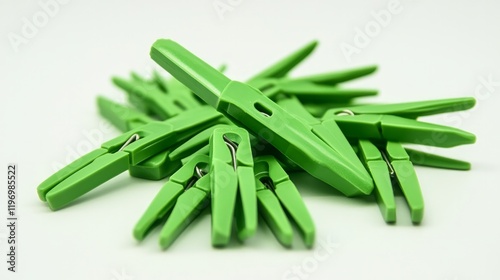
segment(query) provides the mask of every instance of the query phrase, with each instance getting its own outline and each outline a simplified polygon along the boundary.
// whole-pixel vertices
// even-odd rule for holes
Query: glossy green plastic
[[[379,140],[384,139],[390,141],[413,143],[441,147],[451,147],[459,145],[475,143],[476,137],[472,133],[448,126],[433,124],[414,120],[414,118],[447,112],[451,112],[468,109],[473,107],[476,99],[469,97],[458,98],[391,104],[354,106],[345,108],[336,108],[328,110],[322,118],[324,120],[335,120],[344,133],[349,138],[370,139]]]
[[[348,102],[326,102],[316,103],[312,102],[304,103],[304,106],[309,113],[314,116],[318,118],[322,118],[328,110],[333,109],[331,108],[346,107],[352,105],[350,101],[346,101]]]
[[[185,110],[193,108],[204,104],[191,92],[192,91],[176,79],[166,79],[165,77],[161,76],[159,72],[155,71],[153,73],[153,81],[155,81],[157,86],[159,86],[166,95],[176,103],[179,108]]]
[[[256,230],[257,222],[257,209],[256,194],[253,167],[253,157],[248,132],[244,129],[232,126],[216,128],[210,138],[210,166],[212,209],[212,245],[217,246],[224,246],[228,244],[230,239],[232,229],[233,221],[236,217],[236,227],[239,240],[244,240],[254,235]]]
[[[468,162],[451,158],[445,157],[416,150],[407,148],[404,148],[409,156],[412,163],[416,165],[447,169],[458,170],[470,170],[472,165]]]
[[[248,80],[247,84],[259,89],[266,96],[273,99],[283,94],[295,96],[302,101],[327,102],[347,102],[356,97],[369,96],[376,95],[378,91],[369,89],[346,89],[338,86],[338,84],[344,82],[371,74],[376,70],[377,66],[371,66],[319,74],[303,77],[286,77],[290,71],[310,55],[317,46],[317,42],[313,41],[265,69]]]
[[[284,77],[294,68],[310,55],[318,45],[318,41],[311,41],[296,51],[261,71],[257,74],[252,77],[247,81],[250,83],[256,81],[262,80],[266,80],[274,78],[280,78]]]
[[[302,119],[306,123],[310,124],[310,130],[315,134],[329,146],[344,158],[344,163],[360,174],[365,174],[366,170],[348,141],[334,120],[329,120],[321,121],[310,114],[305,108],[299,99],[295,96],[291,96],[279,99],[277,102],[278,105],[298,118]]]
[[[411,214],[411,218],[414,223],[420,223],[423,217],[424,203],[420,186],[413,166],[408,155],[402,145],[396,142],[387,142],[382,151],[368,140],[358,140],[361,157],[364,161],[367,168],[370,172],[375,183],[375,190],[374,192],[383,216],[386,222],[396,222],[396,215],[394,195],[392,188],[394,180],[401,189],[410,209]]]
[[[160,233],[160,246],[165,249],[171,245],[179,235],[201,212],[205,208],[209,205],[210,189],[210,180],[208,175],[200,177],[195,170],[196,166],[208,174],[207,168],[209,159],[207,155],[197,155],[188,162],[171,176],[169,180],[160,190],[139,220],[134,228],[133,235],[138,240],[143,240],[147,234],[155,226],[166,219],[166,221]]]
[[[112,101],[104,97],[100,96],[97,99],[97,103],[100,114],[109,121],[116,127],[123,132],[135,129],[146,124],[154,121],[155,120],[146,115],[134,109],[120,104]]]
[[[224,124],[217,124],[200,131],[187,139],[181,138],[178,139],[180,143],[173,148],[165,150],[133,167],[130,170],[130,174],[135,177],[154,180],[159,180],[169,176],[183,164],[184,159],[193,155],[199,154],[201,149],[208,146],[209,137],[215,129]]]
[[[293,238],[293,231],[288,216],[297,226],[307,247],[313,247],[315,236],[315,227],[312,218],[295,186],[291,181],[285,171],[273,156],[263,156],[255,159],[255,163],[254,167],[257,190],[257,196],[260,214],[264,219],[278,240],[284,246],[291,247]]]
[[[268,142],[290,159],[313,176],[327,183],[348,196],[370,194],[374,186],[368,173],[360,174],[344,163],[342,157],[313,133],[304,122],[291,115],[256,89],[241,82],[232,81],[176,43],[170,40],[157,40],[151,48],[151,57],[177,79],[187,86],[204,101],[223,113],[233,121],[242,125],[250,130],[255,134]]]
[[[131,103],[146,113],[151,113],[157,116],[161,119],[165,119],[169,117],[174,116],[190,108],[193,108],[200,105],[192,96],[190,92],[185,93],[178,85],[172,82],[170,84],[172,92],[164,92],[158,85],[141,80],[137,78],[132,80],[127,80],[117,77],[112,78],[113,83],[127,92]],[[162,84],[166,82],[161,81]]]
[[[55,173],[39,185],[37,189],[40,199],[47,201],[50,208],[54,210],[60,209],[72,201],[110,179],[127,170],[130,166],[134,166],[169,147],[180,138],[187,138],[204,128],[214,125],[221,118],[220,114],[207,107],[200,107],[190,112],[182,113],[175,117],[162,122],[153,122],[130,131],[102,144],[101,148],[87,154]],[[123,145],[132,139],[134,135],[138,135],[139,139],[125,146]],[[197,114],[206,115],[203,119],[195,118]]]
[[[194,154],[203,147],[207,145],[210,136],[213,130],[220,125],[214,125],[198,132],[193,131],[194,134],[188,138],[182,137],[177,138],[167,149],[133,166],[128,167],[130,174],[135,177],[153,180],[159,180],[169,176],[183,165],[182,161],[184,158]],[[104,117],[112,122],[118,128],[124,132],[144,125],[155,120],[144,114],[133,109],[111,101],[103,97],[98,97],[98,103],[99,111]],[[220,122],[222,123],[226,120],[221,116]]]
[[[331,109],[325,114],[325,118],[336,115],[341,112],[348,110],[357,115],[370,114],[377,114],[375,115],[385,114],[414,119],[419,117],[465,110],[472,108],[476,102],[475,98],[471,97],[463,97],[459,98],[454,98],[434,100],[411,102],[388,104],[363,105],[346,107],[340,107]]]
[[[334,120],[347,138],[382,140],[393,141],[405,143],[411,143],[441,147],[453,147],[459,145],[474,143],[476,139],[475,135],[463,130],[452,127],[435,124],[389,115],[370,115],[340,115],[330,116],[324,120]]]
[[[446,147],[472,143],[476,140],[473,134],[454,128],[415,121],[414,119],[421,116],[427,116],[435,114],[453,112],[472,108],[475,103],[475,99],[471,97],[464,97],[435,100],[389,104],[362,105],[347,107],[332,108],[324,114],[323,119],[332,119],[337,120],[340,126],[345,129],[346,134],[350,137],[375,139],[379,140],[383,137],[387,140],[414,143],[433,146]],[[434,167],[461,170],[469,170],[471,163],[426,153],[410,149],[406,149],[413,164]],[[347,112],[355,114],[355,118],[349,120],[350,115],[338,116],[338,114]],[[388,114],[381,118],[382,114]],[[365,116],[359,119],[360,115]],[[362,128],[362,131],[355,131]]]

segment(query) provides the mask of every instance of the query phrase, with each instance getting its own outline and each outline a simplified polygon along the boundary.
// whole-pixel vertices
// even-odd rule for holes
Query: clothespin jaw
[[[375,188],[374,192],[383,216],[386,222],[396,222],[396,213],[393,189],[393,182],[397,184],[401,189],[409,206],[411,214],[411,218],[414,223],[420,223],[423,217],[424,205],[423,198],[418,180],[413,166],[407,153],[400,143],[394,142],[387,142],[382,149],[381,149],[369,141],[365,140],[359,140],[358,144],[361,158],[362,158],[375,183]]]
[[[287,215],[295,222],[302,236],[307,247],[312,247],[314,243],[315,231],[315,227],[312,219],[294,184],[292,183],[287,174],[276,159],[272,156],[263,156],[255,159],[254,172],[255,170],[255,180],[257,188],[257,196],[259,212],[266,222],[280,243],[288,248],[292,245],[293,233],[292,227]]]
[[[207,107],[201,107],[192,112],[184,113],[163,122],[153,122],[130,131],[102,144],[101,148],[94,150],[60,170],[41,183],[37,189],[40,199],[48,202],[49,207],[54,210],[60,209],[72,201],[110,179],[127,170],[130,166],[134,166],[171,146],[178,139],[186,138],[200,130],[216,123],[221,118],[220,114]],[[197,119],[196,114],[206,115],[204,119]]]
[[[419,182],[413,165],[403,146],[399,143],[395,142],[387,142],[386,149],[391,165],[394,169],[398,183],[405,197],[410,209],[411,214],[411,218],[414,223],[419,223],[422,221],[424,209],[424,202]]]
[[[157,40],[151,48],[151,57],[164,68],[206,102],[220,111],[233,121],[242,125],[258,136],[264,139],[310,174],[329,184],[348,196],[367,194],[371,193],[374,184],[368,174],[360,174],[349,168],[335,152],[312,132],[307,127],[304,123],[291,115],[256,89],[243,83],[232,81],[176,43],[170,40]]]
[[[228,244],[231,234],[233,219],[236,218],[236,223],[237,235],[240,240],[244,240],[254,235],[257,224],[257,207],[255,186],[253,168],[253,157],[248,132],[242,128],[227,126],[215,129],[210,138],[210,170],[212,201],[212,244],[215,246],[224,246]]]
[[[143,240],[155,225],[167,218],[166,222],[161,231],[160,236],[160,246],[165,249],[171,245],[182,231],[200,214],[202,210],[208,206],[210,194],[210,182],[208,174],[208,166],[209,158],[205,155],[197,155],[188,162],[171,176],[169,180],[160,190],[139,220],[134,228],[133,235],[138,240]]]
[[[40,184],[37,189],[38,195],[41,200],[47,202],[49,207],[53,210],[57,210],[63,207],[71,201],[90,190],[96,185],[100,185],[109,179],[121,173],[127,169],[129,165],[129,153],[118,151],[112,154],[107,153],[109,149],[101,148],[93,151],[83,156],[55,173]]]
[[[144,156],[141,152],[141,143],[133,143],[142,136],[144,137],[141,142],[144,143],[146,139],[155,146],[154,144],[163,143],[163,139],[154,134],[147,138],[145,136],[154,130],[159,128],[158,124],[154,123],[149,125],[125,134],[103,144],[101,148],[95,150],[83,156],[54,174],[39,185],[37,189],[40,199],[47,202],[49,206],[52,210],[57,210],[63,207],[70,202],[110,179],[127,170],[131,164]],[[164,129],[169,133],[173,128],[165,124]]]

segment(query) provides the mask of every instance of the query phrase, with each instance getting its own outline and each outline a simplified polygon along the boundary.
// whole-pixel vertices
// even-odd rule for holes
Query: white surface
[[[226,279],[327,279],[498,279],[498,266],[500,262],[499,189],[498,183],[499,157],[498,113],[500,84],[496,83],[491,92],[476,90],[482,77],[500,81],[499,1],[401,1],[402,10],[348,62],[340,47],[343,42],[352,44],[356,28],[364,28],[373,18],[370,12],[386,9],[388,1],[233,1],[236,7],[219,18],[212,1],[134,1],[69,1],[16,53],[7,39],[11,31],[20,35],[24,17],[30,18],[41,9],[37,1],[2,1],[0,5],[1,91],[1,121],[0,167],[5,169],[9,161],[19,165],[19,270],[18,274],[7,273],[3,256],[0,279],[175,279],[187,278]],[[463,172],[417,167],[426,203],[425,219],[421,226],[411,226],[407,208],[402,198],[398,197],[398,223],[389,227],[383,222],[376,204],[369,199],[346,199],[317,181],[298,178],[297,183],[317,225],[317,242],[315,250],[305,250],[297,238],[295,249],[288,250],[281,247],[263,224],[255,239],[242,246],[235,242],[230,248],[219,250],[210,247],[210,221],[208,213],[193,223],[168,251],[160,251],[157,245],[158,231],[138,245],[131,236],[132,227],[162,183],[134,179],[125,174],[107,183],[62,211],[52,212],[37,198],[35,189],[40,182],[53,173],[53,163],[64,162],[71,152],[88,141],[86,133],[99,130],[106,140],[118,134],[118,130],[105,130],[96,110],[95,97],[99,92],[116,99],[123,99],[121,92],[112,86],[109,79],[111,75],[126,75],[131,69],[146,73],[154,63],[149,58],[149,48],[155,39],[164,37],[176,40],[213,65],[229,63],[228,76],[243,79],[290,51],[313,39],[318,39],[321,43],[315,54],[294,73],[303,74],[376,63],[381,67],[376,75],[350,85],[380,88],[379,101],[404,101],[463,96],[477,96],[477,109],[453,117],[437,116],[429,119],[435,122],[459,127],[477,134],[477,144],[444,151],[432,148],[428,151],[472,161],[474,170]],[[2,178],[0,206],[3,226],[6,178]],[[294,266],[306,265],[303,276],[287,274]],[[1,226],[1,255],[5,256],[5,227]],[[332,249],[326,254],[320,243],[333,239]]]

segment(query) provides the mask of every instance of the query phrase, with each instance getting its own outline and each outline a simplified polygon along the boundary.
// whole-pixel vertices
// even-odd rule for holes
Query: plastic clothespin
[[[170,175],[183,165],[182,161],[186,157],[197,154],[199,150],[208,144],[208,140],[214,129],[220,126],[219,124],[198,131],[197,135],[193,130],[193,136],[188,139],[179,138],[174,140],[168,148],[133,166],[130,166],[129,171],[131,175],[135,177],[153,180],[160,180]],[[139,127],[155,121],[146,115],[133,109],[114,102],[104,97],[98,97],[98,107],[100,112],[104,117],[112,122],[116,127],[125,132],[131,129]],[[225,121],[221,118],[221,124]],[[198,116],[202,118],[205,116]]]
[[[420,144],[441,147],[451,147],[459,145],[474,143],[476,138],[473,134],[456,128],[435,124],[418,121],[413,118],[444,112],[449,112],[459,109],[467,109],[473,106],[475,102],[473,98],[462,98],[458,99],[452,99],[432,101],[403,103],[387,105],[369,105],[356,107],[342,108],[336,108],[327,111],[322,119],[325,120],[335,120],[347,138],[352,138],[391,141]]]
[[[258,136],[264,139],[307,172],[337,189],[348,196],[370,194],[373,189],[373,183],[370,176],[367,172],[360,173],[356,170],[352,170],[349,165],[344,162],[343,157],[332,149],[311,131],[306,124],[287,112],[256,89],[243,83],[231,80],[179,45],[171,40],[161,39],[154,43],[151,50],[151,57],[177,79],[187,86],[196,94],[207,103],[223,113],[233,121],[242,125]]]
[[[232,126],[216,128],[210,138],[210,163],[211,191],[212,202],[211,206],[212,212],[212,244],[215,246],[224,246],[229,243],[234,217],[236,221],[237,236],[240,240],[244,240],[254,235],[257,224],[257,207],[253,165],[253,157],[248,132],[244,129]]]
[[[417,102],[411,102],[403,104],[403,106],[396,104],[374,105],[368,105],[356,106],[344,108],[330,109],[329,114],[336,114],[348,110],[356,112],[356,114],[372,112],[379,113],[391,113],[398,116],[417,118],[415,114],[428,115],[435,113],[449,112],[462,109],[470,109],[474,104],[474,98],[455,98],[432,101],[429,108],[436,108],[432,111],[423,111],[419,104],[424,105],[429,103],[429,101]],[[408,148],[404,148],[410,158],[411,162],[415,165],[458,170],[470,170],[470,163],[468,162],[450,158],[424,152]],[[298,117],[302,118],[306,121],[313,124],[320,121],[310,114],[308,105],[303,104],[293,96],[285,98],[280,98],[276,103],[293,113]],[[330,130],[330,125],[335,131],[338,127],[331,119],[327,122],[321,122],[326,128],[326,130]],[[436,107],[435,104],[453,104],[453,111],[448,108]],[[352,156],[351,150],[344,146],[343,151],[349,152],[348,158]],[[357,148],[356,144],[353,148]]]
[[[357,105],[349,104],[318,103],[309,103],[305,104],[306,109],[312,114],[317,117],[325,117],[328,115],[334,115],[342,111],[351,111],[355,114],[388,114],[406,118],[416,119],[417,117],[458,111],[470,109],[475,105],[475,98],[463,97],[461,98],[454,98],[425,101],[410,102],[404,103],[382,104],[372,104],[368,105],[358,104]]]
[[[138,240],[143,240],[147,234],[153,227],[166,218],[167,219],[161,231],[159,242],[161,247],[165,249],[170,246],[184,229],[209,205],[210,191],[210,180],[208,175],[208,164],[209,158],[205,155],[197,155],[190,160],[181,168],[172,175],[167,183],[162,187],[136,225],[133,232],[134,237]]]
[[[396,218],[395,202],[392,186],[399,185],[409,205],[413,223],[420,223],[423,217],[424,205],[421,189],[413,166],[412,161],[425,165],[448,168],[467,169],[471,167],[468,163],[411,150],[406,150],[400,143],[395,141],[425,144],[429,145],[447,147],[474,142],[475,136],[467,132],[449,127],[419,122],[413,119],[422,116],[471,108],[476,101],[472,98],[454,98],[454,99],[379,105],[366,105],[332,109],[327,112],[323,119],[336,121],[346,135],[356,138],[367,139],[356,141],[360,157],[371,174],[375,184],[375,195],[384,218],[386,222],[395,222]],[[425,142],[426,139],[432,139],[435,135],[441,136],[438,142]],[[362,117],[362,121],[358,121],[355,117]],[[355,132],[359,129],[366,129],[362,131]],[[373,143],[368,139],[377,140]]]
[[[374,192],[385,222],[396,222],[396,208],[393,190],[393,185],[398,185],[401,189],[410,209],[412,222],[417,223],[421,223],[424,212],[424,202],[420,186],[413,166],[409,156],[402,145],[396,142],[388,142],[381,147],[378,147],[371,142],[366,140],[359,140],[358,143],[360,152],[360,156],[363,160],[367,168],[371,173],[375,183],[375,188]]]
[[[102,144],[101,148],[95,150],[83,156],[57,172],[40,184],[37,189],[40,199],[48,202],[49,207],[54,210],[60,209],[72,201],[110,179],[148,158],[167,148],[181,139],[186,139],[195,134],[201,129],[217,123],[222,116],[211,108],[205,106],[183,114],[162,122],[153,122],[130,131]],[[197,118],[198,115],[204,115],[206,118]]]
[[[389,104],[364,105],[360,105],[348,107],[341,107],[329,109],[327,113],[323,116],[324,119],[331,118],[339,114],[349,115],[353,114],[357,115],[362,114],[389,114],[400,117],[415,119],[421,116],[426,116],[441,113],[448,113],[472,108],[475,103],[475,99],[470,97],[463,97],[461,98],[455,98],[425,101]],[[427,153],[413,149],[405,148],[413,164],[417,165],[458,170],[470,170],[470,163],[463,161]],[[437,132],[432,135],[434,136],[425,140],[414,142],[424,143],[428,145],[433,145],[433,143],[428,141],[434,139],[439,140],[445,139],[443,133]],[[308,106],[305,107],[309,110]]]
[[[173,78],[170,86],[174,87],[171,92],[164,92],[159,85],[165,85],[162,83],[151,83],[141,79],[140,80],[136,74],[136,78],[131,80],[127,80],[117,77],[112,78],[113,83],[128,93],[130,102],[140,109],[142,111],[149,114],[153,114],[157,116],[161,119],[165,119],[176,115],[190,108],[194,108],[200,106],[200,103],[194,98],[190,92],[179,92],[180,88],[174,83]]]
[[[296,224],[303,238],[304,242],[307,247],[313,247],[315,236],[315,228],[314,223],[297,189],[277,160],[272,156],[256,157],[254,166],[259,212],[281,244],[289,248],[292,245],[293,233],[292,227],[288,217]]]
[[[448,113],[470,109],[475,106],[476,100],[472,97],[460,97],[458,98],[453,98],[432,100],[411,102],[386,104],[359,105],[347,107],[339,107],[331,109],[325,114],[325,118],[329,115],[335,115],[340,112],[351,111],[354,115],[375,114],[384,114],[397,116],[407,118],[415,119],[419,117],[433,115],[443,113]]]
[[[322,102],[334,102],[345,103],[356,97],[369,96],[376,95],[379,91],[370,89],[348,89],[337,86],[341,83],[368,75],[376,71],[377,66],[370,66],[331,72],[303,77],[292,78],[286,77],[290,71],[310,55],[317,46],[317,42],[313,41],[257,74],[247,81],[247,84],[259,89],[263,94],[272,99],[274,99],[281,94],[292,95],[305,102],[309,101]]]

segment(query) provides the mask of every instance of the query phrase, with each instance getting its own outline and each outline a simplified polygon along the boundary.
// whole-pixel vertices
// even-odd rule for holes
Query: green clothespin
[[[346,107],[339,107],[331,109],[325,114],[325,118],[332,115],[336,115],[339,113],[349,111],[356,115],[375,114],[379,115],[381,114],[392,115],[407,118],[415,119],[419,117],[465,110],[470,109],[475,106],[476,100],[472,97],[462,97],[458,98],[453,98],[433,100],[400,103],[386,104],[361,105]]]
[[[129,168],[130,175],[135,177],[152,180],[159,180],[169,176],[182,166],[183,159],[193,155],[198,154],[200,149],[207,145],[208,140],[214,129],[221,125],[218,124],[207,128],[199,129],[197,134],[193,130],[193,136],[188,139],[175,139],[168,148]],[[114,102],[102,97],[98,97],[98,107],[100,112],[104,117],[112,122],[116,127],[125,132],[131,129],[140,127],[154,121],[146,115],[133,109]],[[220,123],[224,123],[224,119],[221,118]],[[211,118],[209,113],[208,118]],[[197,129],[195,126],[193,129]]]
[[[343,161],[343,157],[331,148],[312,132],[306,124],[287,112],[256,89],[243,83],[232,81],[176,43],[170,40],[157,40],[151,48],[151,57],[177,79],[187,86],[207,103],[223,113],[233,121],[244,126],[260,137],[264,139],[306,171],[312,175],[334,187],[346,195],[349,196],[370,194],[373,189],[373,183],[368,172],[359,173]]]
[[[417,143],[445,147],[471,143],[475,142],[475,136],[470,133],[450,127],[435,125],[414,120],[416,117],[471,108],[476,101],[472,98],[455,98],[441,100],[378,105],[368,105],[331,109],[325,115],[323,120],[333,120],[337,122],[343,131],[348,137],[364,139],[357,142],[360,157],[371,174],[375,184],[375,195],[384,218],[386,222],[396,222],[396,211],[392,185],[399,185],[410,208],[412,221],[419,224],[423,218],[424,204],[420,186],[412,162],[419,164],[445,168],[467,169],[471,166],[465,162],[424,153],[404,148],[399,142]],[[436,142],[424,141],[436,135],[440,136]],[[361,128],[364,131],[356,131]]]
[[[37,189],[40,199],[48,202],[50,208],[54,210],[60,209],[70,202],[124,171],[167,148],[181,139],[187,139],[201,129],[212,126],[217,123],[222,116],[211,108],[201,107],[193,111],[182,113],[175,117],[162,122],[153,122],[127,132],[116,138],[106,142],[99,148],[83,156],[57,172],[40,184]],[[207,116],[201,119],[196,116],[201,115]]]
[[[263,156],[255,159],[255,163],[254,167],[257,190],[257,196],[259,208],[259,212],[281,244],[287,247],[292,246],[293,232],[292,227],[288,218],[295,222],[300,232],[307,247],[311,247],[314,243],[315,233],[315,227],[312,219],[294,184],[292,183],[287,174],[273,156]]]
[[[376,95],[378,91],[369,89],[348,89],[337,86],[338,84],[368,75],[376,71],[377,66],[371,66],[319,74],[303,77],[292,78],[286,77],[290,71],[294,68],[313,52],[317,45],[317,41],[313,41],[257,74],[247,81],[247,84],[259,89],[262,93],[273,100],[280,95],[283,94],[295,96],[302,101],[331,102],[345,103],[357,97],[369,96]]]
[[[162,187],[136,225],[133,232],[134,236],[137,240],[143,240],[147,234],[153,227],[168,217],[160,233],[160,246],[165,249],[171,245],[179,235],[201,212],[205,208],[209,205],[210,189],[210,180],[208,175],[208,164],[209,158],[205,155],[197,155],[188,162],[171,176],[168,182]]]
[[[409,102],[405,103],[383,104],[359,105],[332,103],[326,103],[322,102],[310,103],[305,104],[306,109],[312,114],[317,117],[326,117],[329,115],[334,115],[343,111],[352,111],[355,115],[366,114],[386,114],[413,119],[415,119],[420,116],[424,116],[470,109],[475,105],[475,99],[470,97],[463,97],[461,98],[455,98],[426,101]]]
[[[329,113],[325,117],[326,121],[320,123],[326,127],[326,130],[330,130],[330,125],[335,131],[339,126],[332,122],[331,116],[336,116],[340,113],[344,113],[348,111],[358,114],[362,113],[391,114],[398,116],[410,118],[438,113],[451,112],[458,110],[467,109],[471,108],[475,102],[474,98],[467,98],[456,98],[431,101],[414,102],[395,104],[373,105],[367,105],[348,107],[329,109]],[[470,170],[470,164],[468,162],[428,153],[408,148],[404,148],[413,164],[417,165],[458,170]],[[301,103],[298,99],[290,95],[290,97],[278,99],[277,103],[285,109],[306,121],[312,124],[319,123],[320,121],[310,114],[308,106]],[[340,150],[348,152],[347,158],[352,158],[352,154],[350,150],[346,148],[344,140],[344,145],[338,147],[344,147]],[[335,143],[333,146],[340,145]],[[352,147],[357,149],[357,146]]]
[[[456,128],[424,122],[398,116],[399,114],[413,117],[430,115],[442,112],[449,112],[458,108],[469,108],[474,105],[474,100],[470,98],[464,98],[460,99],[455,99],[432,101],[413,103],[404,103],[388,105],[370,105],[357,107],[343,108],[337,108],[329,110],[322,119],[325,120],[335,120],[342,131],[348,138],[383,140],[426,145],[441,147],[451,147],[466,144],[470,144],[475,142],[475,136],[468,132]],[[408,113],[404,112],[408,107],[413,109]],[[465,107],[457,106],[457,104],[464,104]]]
[[[181,98],[177,95],[163,92],[157,85],[137,78],[132,80],[126,80],[115,76],[112,80],[114,84],[121,88],[128,93],[130,102],[142,111],[146,113],[152,113],[162,119],[174,116],[184,111],[192,105],[191,103],[185,103],[185,100],[196,102],[196,100],[188,95]],[[200,103],[195,103],[197,107]]]
[[[216,128],[210,138],[210,172],[212,192],[212,244],[215,246],[223,246],[227,245],[230,239],[234,215],[236,218],[236,226],[239,240],[244,240],[254,235],[257,224],[257,208],[253,167],[253,157],[248,132],[244,129],[232,126]]]

